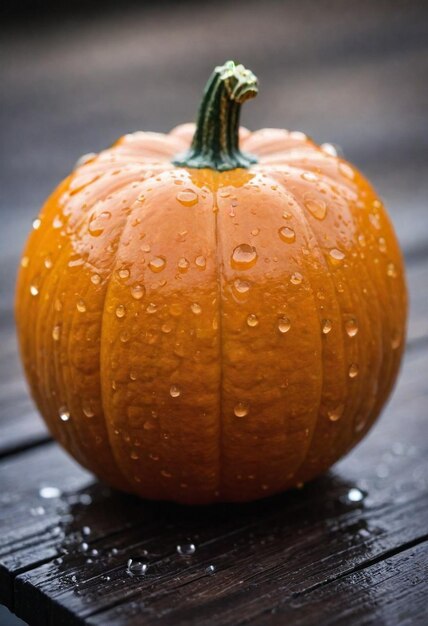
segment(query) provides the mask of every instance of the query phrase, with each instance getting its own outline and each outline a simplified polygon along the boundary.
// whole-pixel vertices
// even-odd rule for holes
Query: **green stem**
[[[239,122],[241,105],[247,100],[257,95],[257,80],[253,73],[242,66],[229,61],[222,66],[216,67],[206,86],[199,110],[195,133],[190,148],[186,153],[176,156],[172,161],[174,165],[190,168],[207,168],[219,171],[225,171],[237,168],[247,168],[256,161],[254,156],[241,152],[239,145]]]

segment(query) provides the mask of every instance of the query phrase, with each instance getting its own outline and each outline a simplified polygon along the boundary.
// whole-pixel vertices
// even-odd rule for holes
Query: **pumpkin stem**
[[[258,89],[257,77],[242,65],[237,65],[232,61],[228,61],[222,66],[216,67],[206,85],[199,111],[195,132],[190,149],[183,154],[176,156],[172,161],[174,165],[190,168],[207,168],[219,171],[225,171],[237,168],[247,168],[258,160],[254,156],[241,152],[239,145],[239,122],[241,105],[247,100],[257,95]]]

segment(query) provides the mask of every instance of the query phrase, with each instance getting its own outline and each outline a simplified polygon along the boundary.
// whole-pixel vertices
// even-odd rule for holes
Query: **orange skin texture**
[[[241,149],[256,155],[259,162],[247,170],[221,172],[173,167],[171,158],[189,147],[195,126],[187,123],[165,135],[141,132],[125,136],[112,147],[75,169],[46,202],[24,251],[17,285],[16,314],[21,353],[32,395],[53,436],[81,464],[112,486],[144,497],[192,504],[255,500],[301,484],[325,471],[364,436],[379,414],[396,380],[404,343],[407,308],[404,268],[397,240],[382,204],[370,184],[354,167],[312,142],[304,134],[275,129],[241,130]]]

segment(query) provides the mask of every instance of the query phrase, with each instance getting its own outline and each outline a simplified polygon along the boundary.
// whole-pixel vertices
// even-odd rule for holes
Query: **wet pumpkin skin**
[[[190,147],[196,126],[187,123],[165,135],[139,132],[128,136],[75,169],[46,202],[24,251],[18,280],[16,313],[21,353],[34,399],[53,436],[84,466],[112,486],[144,497],[190,503],[254,500],[296,486],[325,471],[363,437],[378,416],[394,384],[402,355],[406,318],[406,288],[401,252],[383,205],[369,183],[353,166],[334,155],[330,146],[319,147],[303,134],[270,128],[252,132],[240,128],[240,147],[258,158],[250,167],[221,171],[173,166],[172,159]]]

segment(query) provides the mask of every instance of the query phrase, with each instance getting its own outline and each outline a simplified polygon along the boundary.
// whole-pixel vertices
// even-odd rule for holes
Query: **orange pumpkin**
[[[206,87],[196,127],[189,123],[164,134],[139,132],[124,136],[111,148],[82,162],[48,199],[35,223],[20,265],[16,309],[21,352],[32,394],[54,437],[84,466],[113,486],[145,497],[191,503],[252,500],[301,484],[326,470],[363,437],[375,420],[392,389],[402,354],[406,317],[406,290],[402,259],[394,233],[382,203],[369,183],[352,165],[337,157],[331,145],[318,146],[302,133],[268,128],[254,132],[239,127],[240,104],[257,93],[255,75],[230,61],[214,71]]]

